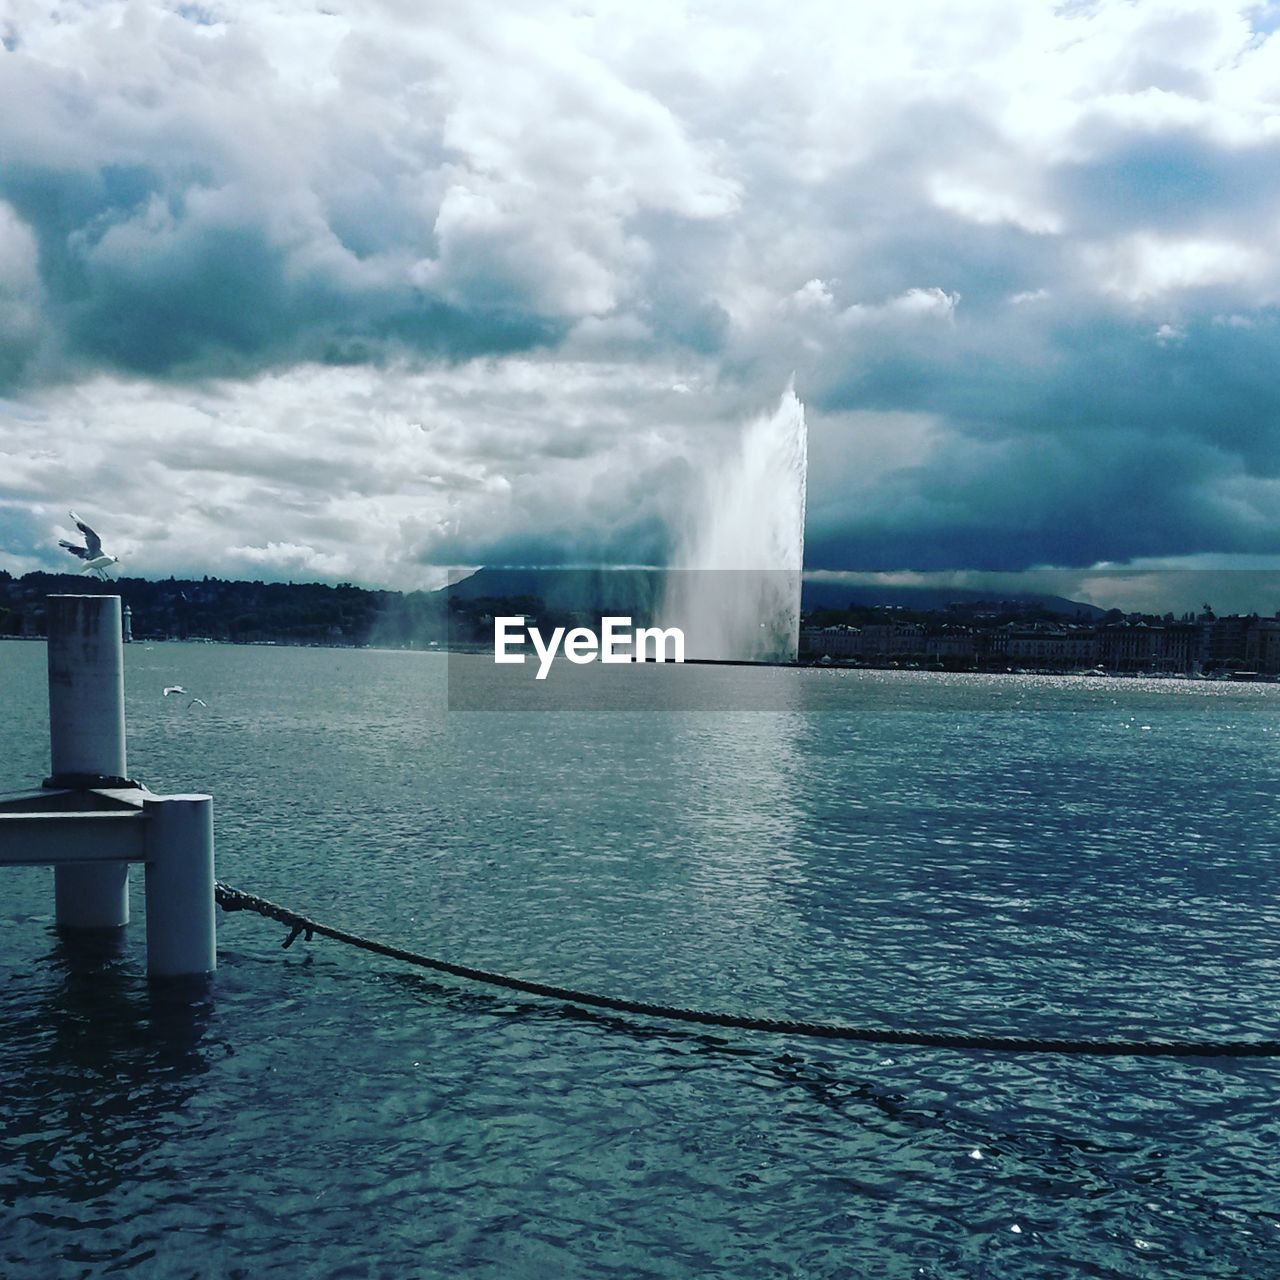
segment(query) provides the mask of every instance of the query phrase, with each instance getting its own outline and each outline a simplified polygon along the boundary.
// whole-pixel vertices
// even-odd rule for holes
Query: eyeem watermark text
[[[587,627],[572,628],[556,627],[546,639],[536,626],[528,626],[523,616],[494,617],[494,663],[525,663],[526,653],[511,651],[524,643],[526,636],[531,642],[540,665],[535,679],[544,680],[558,651],[575,664],[586,664],[597,660],[603,663],[660,662],[684,663],[684,634],[680,628],[634,628],[630,617],[603,617],[599,635]]]

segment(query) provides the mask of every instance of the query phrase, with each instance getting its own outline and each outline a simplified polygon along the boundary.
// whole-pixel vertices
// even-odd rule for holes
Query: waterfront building
[[[1242,667],[1247,665],[1246,657],[1247,637],[1251,622],[1257,619],[1246,615],[1230,615],[1215,618],[1209,627],[1207,661],[1214,667]]]
[[[1248,629],[1245,636],[1244,660],[1245,668],[1265,674],[1280,674],[1280,618],[1258,618],[1253,620],[1254,625]]]
[[[924,630],[918,623],[895,621],[866,623],[862,628],[862,656],[879,659],[896,659],[923,656],[925,649]]]
[[[835,625],[821,628],[808,627],[801,630],[799,647],[802,655],[817,657],[846,658],[862,656],[862,636],[858,628],[845,625]]]
[[[929,658],[943,663],[971,662],[976,658],[978,650],[977,638],[969,628],[953,626],[944,626],[942,630],[926,635],[924,653]]]
[[[1208,655],[1208,632],[1205,626],[1196,622],[1176,622],[1164,624],[1158,640],[1159,669],[1184,673],[1201,672]]]
[[[1051,626],[1020,626],[1010,624],[997,630],[993,637],[993,649],[1011,663],[1041,667],[1072,668],[1092,666],[1097,662],[1097,637],[1092,628]]]
[[[1097,661],[1102,666],[1115,672],[1134,672],[1163,669],[1161,647],[1163,628],[1148,623],[1144,620],[1132,621],[1125,620],[1100,627],[1097,633]]]

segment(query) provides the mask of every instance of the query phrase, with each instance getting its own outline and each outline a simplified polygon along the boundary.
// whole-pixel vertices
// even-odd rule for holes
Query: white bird
[[[84,537],[86,545],[82,547],[65,540],[59,540],[59,545],[78,558],[84,561],[85,565],[80,572],[84,575],[93,574],[105,581],[109,579],[106,569],[109,565],[118,563],[118,557],[103,554],[101,538],[72,510],[68,514]]]
[[[172,694],[180,694],[185,696],[189,693],[185,688],[179,685],[167,686],[163,689],[163,695],[166,697]],[[188,703],[188,710],[195,705],[199,705],[207,708],[207,703],[201,698],[193,695]]]

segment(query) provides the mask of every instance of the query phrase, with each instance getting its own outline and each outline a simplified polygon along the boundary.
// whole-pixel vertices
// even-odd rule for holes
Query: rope
[[[878,1044],[963,1050],[1103,1056],[1161,1057],[1280,1057],[1280,1041],[1216,1041],[1062,1039],[904,1030],[765,1018],[677,1007],[596,994],[510,976],[433,958],[320,923],[262,898],[217,882],[214,897],[226,912],[248,910],[291,927],[283,946],[288,947],[303,933],[308,941],[317,934],[376,954],[460,978],[564,1002],[671,1021],[776,1034]]]

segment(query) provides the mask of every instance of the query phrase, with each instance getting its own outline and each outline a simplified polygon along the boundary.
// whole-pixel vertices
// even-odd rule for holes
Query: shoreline
[[[790,662],[776,662],[763,660],[690,658],[681,664],[648,662],[644,665],[670,665],[853,671],[888,671],[913,674],[975,676],[1047,676],[1101,679],[1149,679],[1242,684],[1280,684],[1280,675],[1263,672],[1225,669],[1206,673],[1177,672],[1149,669],[1131,671],[1034,667],[990,667],[954,668],[893,663],[852,662],[845,660],[823,660],[805,656]],[[446,645],[328,644],[316,641],[236,640],[207,637],[134,638],[128,645],[143,647],[161,644],[183,644],[290,649],[312,649],[483,656],[492,652],[488,645]],[[0,641],[46,643],[45,636],[0,635]]]

